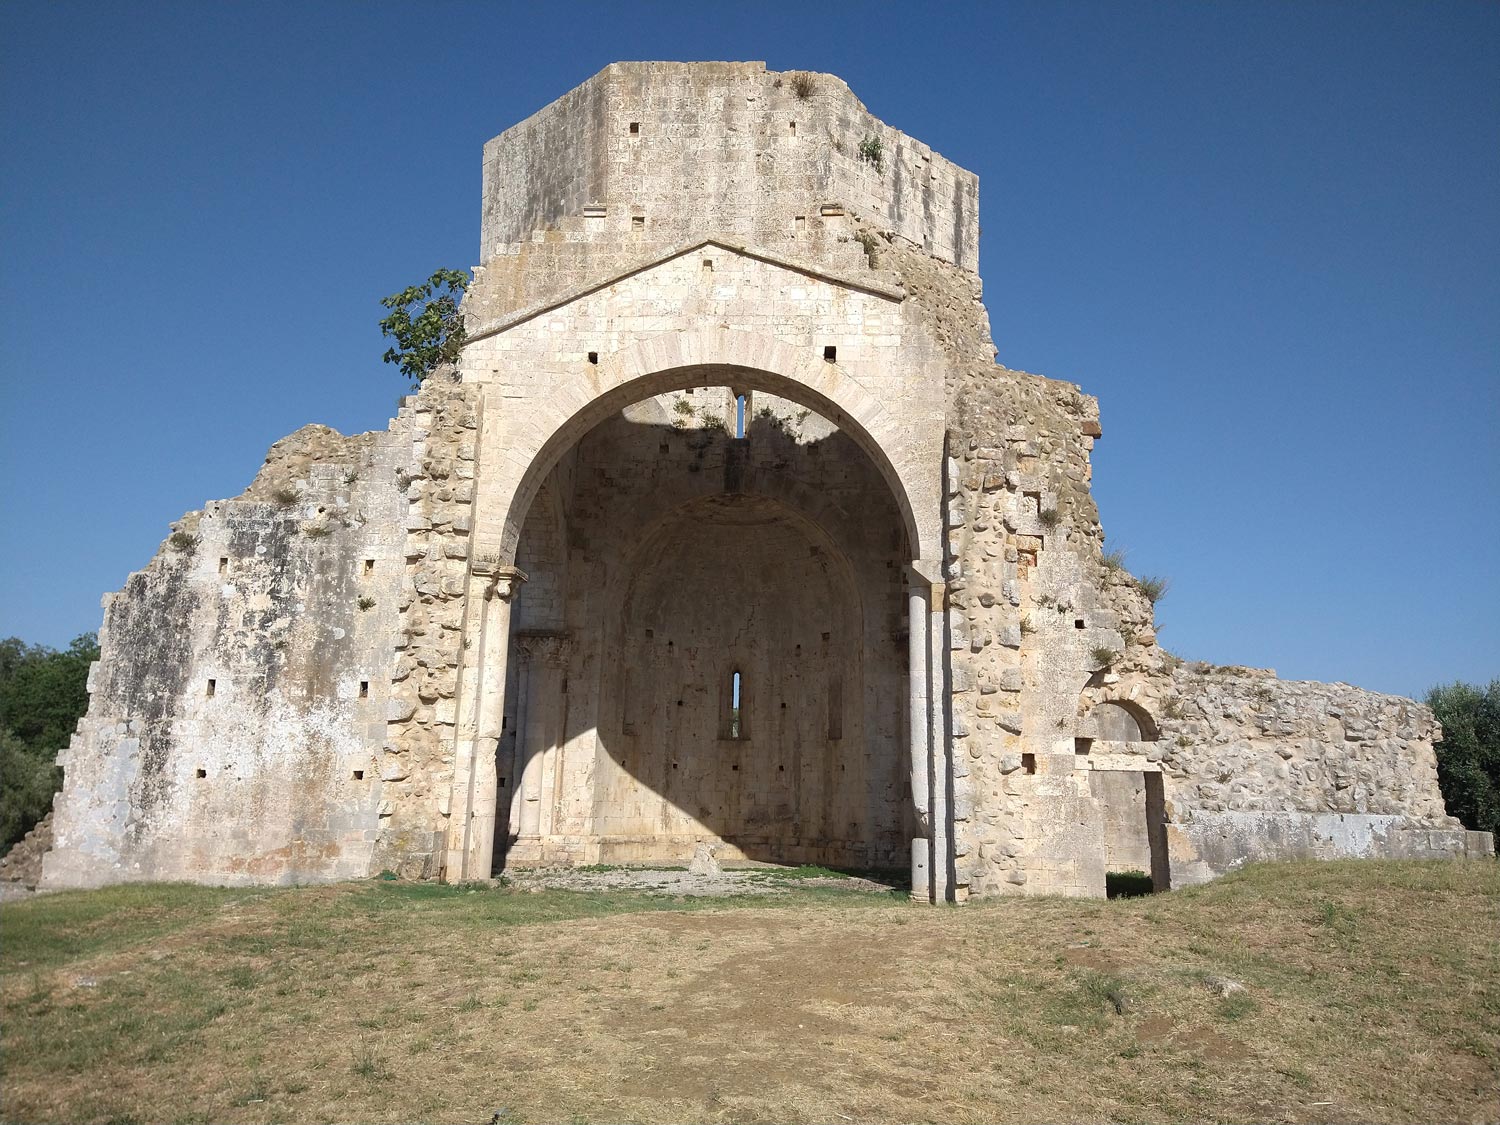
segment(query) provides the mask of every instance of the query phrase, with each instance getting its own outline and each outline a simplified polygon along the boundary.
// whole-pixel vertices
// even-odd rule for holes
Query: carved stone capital
[[[501,564],[499,551],[491,550],[476,550],[471,558],[470,567],[472,575],[484,582],[484,595],[487,599],[498,594],[503,600],[509,600],[521,584],[527,580],[527,575],[518,568]]]

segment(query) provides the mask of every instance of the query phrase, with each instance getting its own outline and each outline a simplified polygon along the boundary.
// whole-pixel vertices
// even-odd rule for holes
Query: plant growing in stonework
[[[1094,665],[1101,670],[1106,669],[1113,665],[1119,654],[1113,649],[1107,646],[1095,646],[1090,653],[1090,657]]]
[[[798,99],[805,100],[810,97],[815,88],[815,83],[812,75],[807,72],[795,72],[790,77],[790,86],[792,91]]]
[[[884,161],[883,152],[883,143],[879,137],[868,133],[861,141],[858,148],[858,154],[861,160],[872,165],[878,172],[883,172]]]
[[[1154,605],[1164,596],[1170,586],[1169,579],[1157,576],[1143,576],[1135,578],[1135,583],[1140,592]]]
[[[173,550],[184,551],[191,549],[197,544],[197,537],[189,532],[179,530],[173,532],[168,539],[168,544]]]
[[[380,321],[382,334],[395,339],[397,345],[384,352],[383,361],[396,364],[404,375],[419,383],[441,365],[456,361],[467,336],[459,304],[468,284],[468,276],[459,270],[439,269],[426,282],[382,299],[381,304],[392,312]]]

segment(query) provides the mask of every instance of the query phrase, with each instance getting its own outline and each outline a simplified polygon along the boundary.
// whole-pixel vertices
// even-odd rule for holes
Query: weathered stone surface
[[[616,64],[485,146],[481,261],[464,306],[470,335],[458,367],[432,373],[383,432],[346,437],[314,425],[278,442],[247,492],[185,516],[148,566],[108,599],[89,711],[68,751],[41,882],[70,887],[137,878],[254,883],[336,879],[390,869],[412,877],[485,878],[497,864],[765,860],[883,866],[911,863],[918,893],[940,899],[1011,893],[1103,894],[1106,871],[1140,867],[1163,886],[1208,879],[1249,859],[1285,855],[1462,855],[1491,847],[1446,816],[1435,779],[1432,714],[1418,704],[1339,685],[1288,684],[1252,670],[1183,668],[1157,646],[1151,602],[1108,555],[1090,487],[1099,405],[1075,386],[997,367],[977,271],[977,180],[968,172],[872,117],[837,77],[815,74],[808,89],[756,64]],[[865,137],[882,139],[882,159],[860,156]]]

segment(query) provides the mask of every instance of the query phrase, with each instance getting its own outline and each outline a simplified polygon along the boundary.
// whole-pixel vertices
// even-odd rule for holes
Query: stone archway
[[[518,441],[514,418],[499,443],[483,432],[480,445],[506,451],[493,462],[479,457],[469,603],[460,694],[448,866],[449,878],[483,877],[489,874],[496,821],[494,750],[502,741],[512,598],[527,576],[515,566],[516,551],[531,504],[563,454],[594,426],[629,403],[682,388],[730,385],[804,403],[834,423],[868,458],[889,491],[906,542],[908,663],[905,750],[915,825],[911,848],[914,895],[946,895],[948,865],[946,732],[943,711],[929,702],[943,698],[941,600],[930,597],[940,569],[922,553],[940,549],[939,462],[920,456],[912,418],[899,425],[871,394],[835,363],[808,359],[776,342],[722,330],[684,333],[668,342],[642,344],[615,357],[600,356],[585,377],[557,388],[541,417],[527,420],[524,441]],[[730,352],[790,367],[792,374],[739,363],[697,362]],[[496,420],[485,407],[484,430]]]

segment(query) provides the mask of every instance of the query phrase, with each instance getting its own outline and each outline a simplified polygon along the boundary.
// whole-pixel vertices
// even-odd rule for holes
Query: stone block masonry
[[[1185,667],[1157,645],[1151,600],[1108,555],[1090,487],[1100,405],[1076,386],[997,366],[978,274],[978,182],[972,174],[876,118],[831,74],[774,74],[758,63],[617,63],[488,143],[483,152],[481,259],[464,305],[469,340],[456,367],[433,372],[382,432],[345,437],[313,425],[276,444],[248,491],[183,517],[150,563],[107,600],[89,711],[68,749],[40,883],[54,888],[143,879],[282,884],[374,875],[470,880],[533,863],[763,861],[905,868],[923,901],[1025,893],[1103,895],[1108,872],[1140,867],[1160,889],[1208,879],[1256,858],[1489,855],[1493,841],[1447,817],[1436,782],[1432,714],[1419,704],[1340,685],[1286,683],[1263,671]]]

